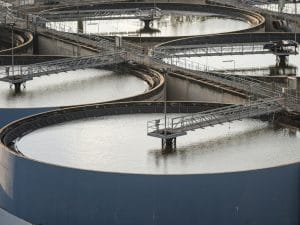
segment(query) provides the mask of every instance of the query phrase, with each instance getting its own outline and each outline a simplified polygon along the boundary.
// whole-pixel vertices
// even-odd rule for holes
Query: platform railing
[[[269,98],[247,103],[242,105],[235,105],[224,107],[219,108],[198,113],[176,117],[171,118],[167,118],[166,125],[164,119],[160,119],[148,121],[147,125],[147,129],[148,135],[165,139],[172,137],[180,136],[188,131],[191,131],[196,129],[203,128],[246,118],[258,116],[272,113],[284,110],[284,97],[277,97],[275,98]]]
[[[92,19],[98,20],[119,19],[157,19],[161,18],[162,14],[162,10],[157,7],[142,7],[138,8],[116,9],[108,9],[86,10],[72,10],[67,11],[51,12],[51,11],[41,14],[41,16],[51,21],[58,20],[62,21],[65,20],[84,18],[91,20]]]
[[[170,54],[174,56],[180,57],[207,56],[214,56],[231,55],[235,55],[240,54],[238,55],[249,54],[270,54],[273,52],[268,49],[264,49],[263,47],[265,43],[233,43],[235,44],[204,45],[202,44],[198,46],[194,45],[180,46],[162,46],[155,50],[154,54],[159,56],[159,54],[168,55]]]

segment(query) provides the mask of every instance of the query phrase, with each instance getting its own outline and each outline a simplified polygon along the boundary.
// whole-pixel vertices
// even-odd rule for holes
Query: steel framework
[[[100,20],[123,19],[133,19],[148,20],[152,20],[161,18],[162,14],[161,8],[153,7],[142,7],[138,8],[118,9],[108,9],[86,10],[77,10],[50,12],[44,13],[40,15],[50,21],[64,21],[81,19],[96,20]]]

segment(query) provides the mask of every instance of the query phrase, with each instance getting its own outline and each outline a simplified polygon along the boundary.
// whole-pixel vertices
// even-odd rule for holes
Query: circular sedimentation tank
[[[1,130],[0,160],[7,166],[2,168],[6,176],[6,184],[2,187],[14,197],[9,201],[4,199],[3,204],[8,211],[33,223],[52,224],[60,225],[67,224],[97,224],[101,223],[112,224],[153,224],[174,224],[179,225],[197,221],[206,221],[211,224],[228,223],[235,221],[237,211],[241,220],[256,223],[268,221],[278,225],[288,217],[294,224],[298,217],[298,199],[293,197],[299,192],[296,178],[299,174],[299,130],[280,126],[276,128],[258,120],[249,120],[210,128],[204,132],[195,132],[187,139],[178,137],[178,148],[175,153],[164,155],[159,148],[159,141],[146,136],[146,120],[159,117],[163,110],[163,104],[146,102],[101,104],[59,110],[45,113],[19,120]],[[170,103],[167,108],[170,112],[178,114],[195,112],[218,107],[215,103]],[[259,213],[267,207],[270,212]],[[31,155],[45,155],[33,159]],[[222,217],[223,213],[231,214],[227,217]],[[73,205],[65,210],[66,205]],[[32,207],[24,207],[30,203]],[[6,192],[0,191],[1,196]],[[62,134],[66,138],[59,138]],[[282,210],[287,210],[281,215]]]
[[[15,93],[14,87],[5,82],[0,82],[0,91],[1,95],[0,100],[1,107],[6,108],[19,108],[42,107],[68,106],[72,105],[89,104],[99,102],[103,102],[121,99],[136,96],[150,91],[153,87],[150,86],[143,77],[129,71],[116,71],[101,69],[86,69],[82,70],[71,71],[43,76],[40,78],[36,78],[24,84],[20,93]]]
[[[188,132],[188,135],[177,138],[177,146],[176,151],[170,154],[164,154],[161,149],[160,139],[147,136],[147,128],[146,121],[164,117],[162,114],[140,114],[135,115],[108,116],[75,121],[44,128],[34,131],[17,140],[14,147],[28,158],[57,165],[100,171],[124,173],[151,174],[199,174],[233,172],[266,168],[300,162],[300,152],[298,148],[300,141],[300,134],[298,129],[272,125],[270,123],[252,119],[237,121],[231,123]],[[180,116],[182,114],[171,114],[170,117]]]
[[[154,5],[147,3],[134,3],[124,4],[120,3],[118,4],[97,4],[90,6],[81,7],[77,10],[94,10],[99,9],[103,10],[107,9],[110,10],[146,7],[157,7],[161,9],[162,15],[161,17],[152,21],[150,26],[151,30],[146,31],[144,28],[144,22],[139,19],[106,19],[98,20],[96,18],[79,18],[82,23],[80,26],[83,33],[111,36],[115,35],[136,38],[150,37],[173,38],[185,36],[189,36],[220,33],[237,31],[256,30],[263,28],[264,24],[264,18],[256,13],[229,8],[209,5],[200,5],[173,3],[159,3]],[[78,21],[70,21],[55,19],[58,21],[48,22],[47,25],[50,28],[68,32],[78,32]],[[77,9],[73,7],[68,7],[50,10],[50,12],[59,15],[60,11],[62,12],[70,10],[74,10],[74,15]],[[49,10],[45,10],[41,15],[43,18],[43,14],[46,16]]]

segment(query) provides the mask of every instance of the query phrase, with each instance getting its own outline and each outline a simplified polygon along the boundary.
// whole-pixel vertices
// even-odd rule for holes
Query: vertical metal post
[[[12,42],[11,47],[11,51],[12,57],[11,55],[12,59],[11,57],[12,65],[12,76],[14,76],[14,33],[13,28],[15,24],[13,23],[11,23],[11,34],[12,32],[11,36],[11,40]]]
[[[76,5],[77,11],[77,17],[78,15],[77,22],[77,41],[76,39],[77,43],[77,56],[80,56],[79,51],[80,48],[79,43],[79,10],[78,1]]]
[[[167,77],[168,73],[167,68],[164,72],[165,82],[164,93],[165,97],[164,95],[165,99],[164,104],[164,135],[166,135],[166,130],[167,126],[166,128],[167,118]]]
[[[294,39],[295,37],[295,43],[297,40],[297,36],[296,38],[297,33],[296,35],[297,31],[297,18],[295,21],[295,34],[293,35],[295,35]],[[296,0],[294,0],[295,12],[295,19],[297,16],[297,4]]]

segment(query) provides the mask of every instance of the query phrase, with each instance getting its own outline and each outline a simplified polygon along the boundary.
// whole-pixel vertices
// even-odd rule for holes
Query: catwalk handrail
[[[31,80],[35,77],[39,77],[45,75],[46,75],[73,70],[106,65],[112,65],[118,63],[124,62],[124,57],[122,57],[123,51],[119,51],[117,52],[113,52],[109,54],[104,54],[72,58],[56,60],[46,62],[27,65],[19,67],[14,76],[9,76],[5,72],[6,76],[0,77],[0,81],[12,83],[12,84],[17,83],[23,83],[29,80]]]
[[[83,18],[88,18],[89,20],[93,19],[97,20],[102,19],[156,19],[161,18],[162,12],[160,8],[156,7],[141,7],[137,8],[117,9],[106,9],[84,10],[75,10],[61,11],[63,10],[57,11],[48,11],[45,13],[39,15],[51,21],[56,20],[63,20]]]
[[[161,138],[176,137],[176,135],[180,135],[184,134],[188,131],[215,125],[251,117],[253,117],[276,112],[280,111],[284,109],[284,97],[278,97],[276,98],[271,98],[263,99],[253,102],[247,103],[243,105],[235,105],[224,107],[219,108],[189,115],[180,116],[178,117],[168,118],[165,125],[164,119],[158,119],[147,122],[147,132],[149,136],[159,137]]]

